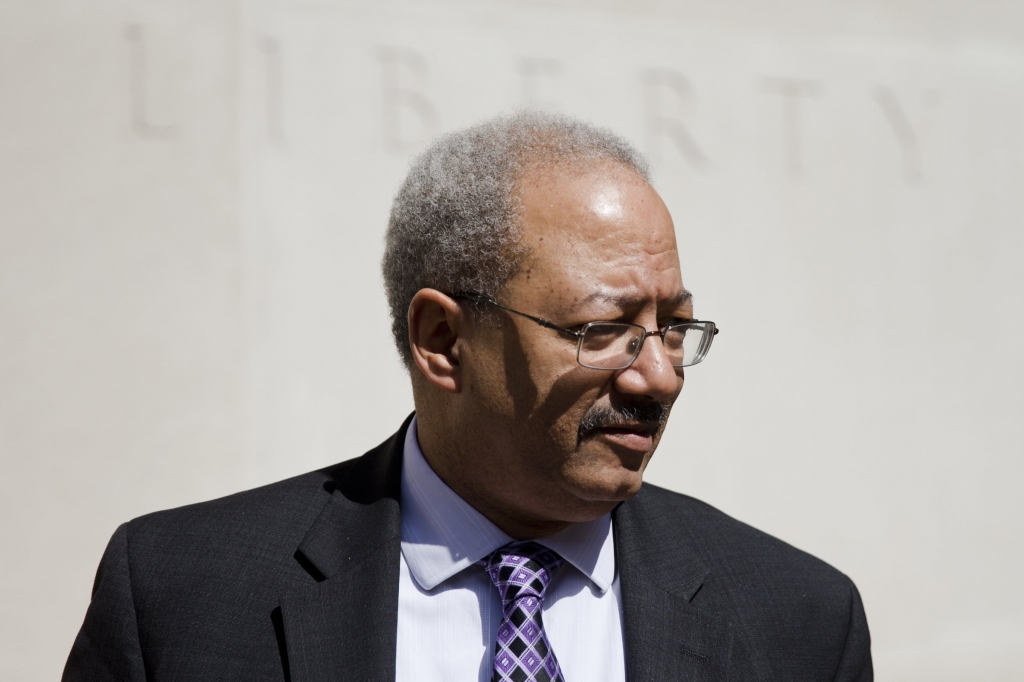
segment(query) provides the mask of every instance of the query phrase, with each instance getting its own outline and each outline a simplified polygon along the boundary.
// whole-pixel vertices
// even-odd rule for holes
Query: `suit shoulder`
[[[685,534],[687,546],[699,548],[706,561],[727,572],[747,583],[764,581],[790,583],[833,592],[837,598],[847,599],[853,586],[847,576],[824,561],[786,542],[737,519],[698,499],[645,483],[641,495],[636,496],[643,507],[641,514],[660,527],[650,529],[662,537],[670,538]]]
[[[632,540],[631,549],[640,556],[632,559],[665,590],[685,596],[698,610],[733,623],[740,645],[736,655],[765,672],[744,677],[782,680],[815,679],[870,679],[870,641],[864,611],[857,589],[847,576],[819,559],[694,498],[645,484],[633,507],[626,512],[627,528],[645,541],[647,548]],[[695,593],[692,585],[678,585],[679,566],[689,567],[689,575],[703,575]]]
[[[356,459],[351,459],[329,467],[216,499],[150,513],[134,519],[125,524],[128,542],[134,556],[151,549],[161,556],[176,545],[187,545],[191,554],[203,545],[229,547],[248,542],[260,545],[271,545],[281,542],[290,545],[298,542],[323,508],[334,489]]]

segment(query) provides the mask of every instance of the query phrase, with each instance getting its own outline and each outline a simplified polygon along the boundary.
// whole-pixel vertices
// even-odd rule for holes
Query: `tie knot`
[[[555,552],[533,541],[512,542],[487,556],[485,567],[492,581],[498,589],[505,606],[522,598],[535,598],[540,602],[555,573],[564,560]]]

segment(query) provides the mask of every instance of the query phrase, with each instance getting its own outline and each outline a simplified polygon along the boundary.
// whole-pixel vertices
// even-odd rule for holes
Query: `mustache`
[[[645,401],[632,401],[627,403],[615,404],[610,406],[596,405],[589,409],[582,419],[578,428],[578,443],[595,430],[601,428],[610,428],[633,427],[640,425],[652,427],[654,433],[661,431],[667,421],[669,410],[667,406],[659,402]]]

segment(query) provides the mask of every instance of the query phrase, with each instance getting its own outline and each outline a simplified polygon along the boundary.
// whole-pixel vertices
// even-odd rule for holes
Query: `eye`
[[[596,318],[590,319],[583,323],[568,326],[564,327],[572,331],[580,332],[588,325],[596,325],[619,324],[625,322],[621,320],[611,319],[603,319]]]
[[[666,327],[677,325],[692,323],[694,321],[693,318],[676,317],[673,317],[662,320],[659,320],[660,328],[664,329]]]

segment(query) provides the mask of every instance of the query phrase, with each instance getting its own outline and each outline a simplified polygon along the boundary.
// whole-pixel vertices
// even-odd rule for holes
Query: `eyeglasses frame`
[[[580,365],[589,369],[616,371],[630,367],[638,357],[647,338],[651,336],[660,336],[664,345],[666,333],[671,329],[696,324],[711,326],[711,333],[702,338],[703,352],[699,354],[700,360],[689,365],[672,365],[678,369],[699,364],[707,354],[714,337],[721,331],[714,322],[695,319],[681,323],[669,325],[662,329],[649,331],[641,325],[624,322],[594,321],[584,324],[578,332],[555,324],[549,320],[514,309],[500,303],[489,296],[475,292],[457,292],[449,295],[453,299],[469,299],[479,303],[487,304],[528,319],[541,326],[578,339],[576,358]],[[635,327],[644,330],[635,352],[629,363],[620,367],[595,367],[583,363],[580,357],[584,335],[591,326],[610,324]]]

